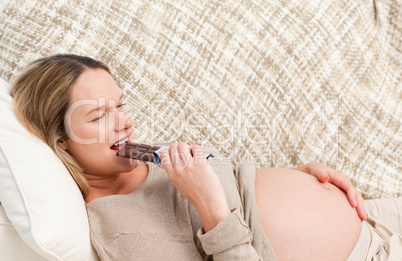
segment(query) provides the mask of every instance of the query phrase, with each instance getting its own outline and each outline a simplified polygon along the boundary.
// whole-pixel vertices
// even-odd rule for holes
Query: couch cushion
[[[11,82],[22,67],[35,58],[60,52],[84,54],[101,60],[110,65],[132,111],[136,141],[150,143],[160,140],[171,142],[181,141],[216,147],[237,162],[246,157],[253,158],[258,167],[279,167],[294,166],[313,161],[322,161],[345,173],[363,193],[366,198],[392,196],[402,196],[402,162],[400,158],[402,109],[400,100],[402,72],[401,37],[401,0],[369,1],[364,0],[316,1],[268,1],[264,0],[242,1],[175,1],[88,0],[80,1],[12,0],[0,19],[0,75]]]

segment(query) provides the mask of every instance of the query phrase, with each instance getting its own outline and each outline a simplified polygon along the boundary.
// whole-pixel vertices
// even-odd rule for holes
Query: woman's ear
[[[68,149],[68,145],[66,141],[61,139],[57,141],[59,142],[58,143],[60,147],[64,150],[67,150]]]

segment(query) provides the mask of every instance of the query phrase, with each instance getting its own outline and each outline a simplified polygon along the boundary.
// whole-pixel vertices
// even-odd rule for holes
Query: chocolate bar
[[[161,151],[170,148],[166,146],[158,147],[160,146],[154,146],[145,144],[141,144],[132,142],[126,142],[125,146],[120,149],[116,154],[116,156],[134,159],[147,162],[157,163],[161,163],[160,154]],[[210,153],[208,153],[206,157],[207,160],[210,157],[215,157]]]
[[[141,144],[130,142],[126,142],[126,145],[118,151],[116,155],[120,157],[130,158],[133,159],[149,162],[153,162],[160,163],[160,159],[158,154],[154,153],[157,151],[161,149],[161,147],[157,146],[153,146],[145,144]]]

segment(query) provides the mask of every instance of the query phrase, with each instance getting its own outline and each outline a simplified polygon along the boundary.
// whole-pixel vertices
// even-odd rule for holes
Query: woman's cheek
[[[109,138],[107,127],[106,121],[102,121],[95,127],[97,128],[93,128],[90,133],[87,134],[94,137],[97,139],[97,143],[105,144],[106,143],[110,143]]]
[[[103,129],[100,125],[91,123],[90,123],[79,126],[76,126],[76,128],[72,127],[74,137],[72,137],[72,139],[79,143],[87,145],[98,143],[102,143],[106,140]]]

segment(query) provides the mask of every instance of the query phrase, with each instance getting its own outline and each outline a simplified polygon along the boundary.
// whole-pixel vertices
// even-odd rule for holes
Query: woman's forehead
[[[117,85],[114,80],[108,72],[102,69],[87,69],[78,77],[76,81],[72,87],[70,100],[73,102],[84,99],[93,99],[97,100],[101,98],[108,100],[118,100],[122,93],[120,89]]]

